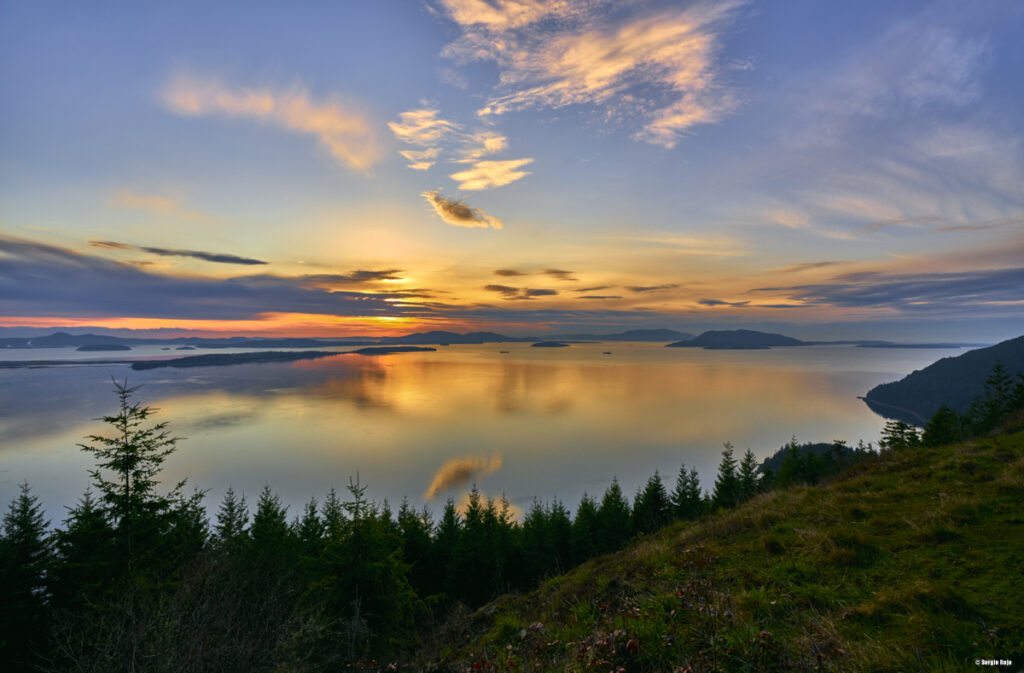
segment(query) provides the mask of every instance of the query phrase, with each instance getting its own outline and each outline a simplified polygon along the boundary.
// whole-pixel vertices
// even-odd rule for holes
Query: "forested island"
[[[91,487],[58,523],[46,521],[28,483],[8,507],[0,537],[0,568],[3,578],[0,655],[5,671],[302,671],[627,670],[896,671],[914,667],[925,650],[931,667],[950,670],[977,658],[1021,651],[1024,636],[1019,614],[1021,549],[1005,541],[1020,538],[1019,506],[1024,490],[1024,376],[1003,387],[990,374],[974,409],[951,427],[939,412],[922,431],[898,420],[888,423],[878,446],[790,443],[758,465],[749,449],[740,456],[726,443],[714,484],[701,485],[695,469],[682,465],[668,484],[656,472],[630,501],[613,478],[600,499],[584,496],[572,512],[560,501],[534,502],[520,522],[507,501],[484,499],[474,487],[463,509],[448,499],[438,519],[426,508],[370,502],[359,479],[290,514],[268,485],[252,506],[230,489],[211,519],[202,494],[160,484],[161,467],[179,446],[167,420],[153,423],[154,410],[136,401],[138,390],[115,382],[116,404],[105,435],[89,436],[81,447],[95,459]]]

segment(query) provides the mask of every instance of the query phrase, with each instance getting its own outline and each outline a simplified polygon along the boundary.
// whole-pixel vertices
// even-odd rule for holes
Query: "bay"
[[[189,487],[207,491],[207,507],[213,512],[228,485],[245,494],[251,504],[266,484],[296,513],[311,496],[321,500],[331,486],[341,491],[357,474],[375,500],[429,505],[438,513],[447,497],[460,501],[474,482],[485,496],[505,497],[522,510],[534,499],[558,499],[573,509],[585,491],[599,498],[615,476],[630,496],[658,469],[670,489],[681,462],[698,469],[703,486],[711,489],[724,441],[764,459],[794,436],[800,441],[876,442],[885,423],[857,398],[876,384],[897,378],[960,350],[869,349],[835,345],[744,351],[663,348],[663,344],[574,344],[568,348],[542,349],[519,343],[438,347],[436,352],[402,353],[370,357],[351,354],[300,362],[136,371],[123,364],[92,364],[70,349],[32,350],[33,359],[81,359],[78,365],[0,370],[0,502],[10,502],[21,482],[27,480],[56,524],[88,485],[89,456],[77,447],[87,434],[107,432],[96,418],[114,410],[111,377],[141,386],[136,399],[160,409],[154,419],[168,421],[174,434],[184,437],[161,477],[168,484],[187,477]]]

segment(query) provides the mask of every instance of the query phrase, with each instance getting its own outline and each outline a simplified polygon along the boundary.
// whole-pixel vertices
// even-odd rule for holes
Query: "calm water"
[[[342,489],[357,471],[373,497],[397,504],[405,494],[416,505],[427,502],[438,512],[447,496],[459,500],[473,482],[446,479],[476,466],[473,477],[485,495],[508,497],[523,508],[534,498],[558,498],[573,508],[584,491],[599,496],[615,475],[630,496],[657,468],[671,487],[681,462],[697,467],[705,487],[711,487],[724,440],[764,458],[795,435],[801,441],[876,442],[884,422],[856,398],[878,383],[895,379],[959,350],[861,349],[842,345],[749,351],[713,351],[605,343],[539,350],[526,344],[439,347],[437,351],[372,357],[346,355],[306,362],[136,372],[121,364],[0,370],[0,501],[5,509],[20,482],[27,479],[55,522],[86,488],[89,456],[75,446],[86,434],[106,432],[103,424],[90,420],[113,410],[110,376],[144,385],[138,399],[161,409],[155,419],[168,421],[174,433],[186,438],[166,463],[165,482],[188,477],[190,485],[208,491],[207,506],[214,509],[229,484],[253,501],[264,484],[269,484],[295,512],[312,495],[320,499],[332,485]],[[33,358],[54,359],[82,356],[69,349],[32,350]],[[135,353],[89,353],[93,358],[139,356]],[[151,355],[191,355],[155,349]]]

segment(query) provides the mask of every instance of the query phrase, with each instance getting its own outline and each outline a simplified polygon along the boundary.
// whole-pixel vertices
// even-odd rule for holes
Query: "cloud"
[[[276,125],[287,130],[314,136],[337,161],[352,169],[364,172],[381,157],[378,142],[372,124],[365,116],[336,99],[319,102],[313,101],[305,90],[297,86],[289,90],[229,88],[216,80],[180,76],[171,80],[163,92],[164,101],[173,111],[186,116],[218,115],[249,118]]]
[[[510,269],[499,269],[494,271],[495,275],[506,277],[523,276],[528,274],[516,270]]]
[[[699,299],[697,303],[704,306],[714,307],[717,306],[722,306],[739,307],[746,306],[751,302],[747,301],[732,302],[715,299]]]
[[[476,457],[470,456],[452,459],[448,461],[437,470],[429,486],[424,493],[424,500],[433,500],[441,493],[450,489],[466,485],[473,477],[490,475],[502,468],[502,459],[500,455],[495,455],[488,457]]]
[[[497,284],[490,284],[483,287],[485,290],[498,293],[508,300],[531,300],[537,297],[548,296],[554,296],[558,294],[557,290],[545,289],[521,288]]]
[[[399,114],[399,122],[389,122],[388,126],[398,139],[408,143],[423,146],[433,146],[440,142],[444,136],[458,128],[456,124],[447,120],[439,118],[439,110],[426,108],[406,111]]]
[[[94,255],[79,253],[61,247],[0,235],[0,315],[82,317],[86,318],[121,317],[230,320],[255,319],[266,313],[302,313],[344,316],[400,316],[408,309],[391,300],[402,297],[400,293],[374,293],[330,290],[313,286],[307,278],[260,275],[237,276],[226,279],[162,274]]]
[[[578,288],[573,291],[580,292],[589,292],[612,288],[616,286],[610,285],[602,285],[600,286],[595,286],[584,288]]]
[[[772,222],[786,227],[795,229],[804,228],[809,225],[809,219],[806,213],[797,210],[796,209],[774,209],[766,213],[767,218]]]
[[[530,24],[545,18],[556,16],[565,16],[571,11],[572,3],[567,0],[441,0],[441,4],[453,21],[464,26],[480,26],[498,32]]]
[[[359,283],[376,281],[395,280],[402,280],[403,269],[384,269],[382,270],[357,270],[344,274],[319,274],[302,276],[303,278],[317,282],[332,283]]]
[[[522,171],[518,169],[532,162],[532,158],[511,160],[492,160],[476,162],[471,169],[455,173],[450,175],[451,179],[459,182],[458,188],[469,191],[480,190],[503,186],[520,179],[530,174],[528,171]]]
[[[179,199],[163,195],[138,193],[131,190],[120,190],[114,194],[107,203],[108,207],[116,209],[137,210],[184,220],[201,221],[209,219],[207,215],[201,212],[187,209],[183,207]]]
[[[918,312],[929,311],[973,310],[986,306],[1024,301],[1024,267],[991,270],[987,269],[959,272],[908,274],[888,274],[873,272],[850,274],[837,278],[833,282],[788,287],[758,288],[752,291],[780,293],[790,299],[805,304],[857,308],[884,308]]]
[[[565,270],[555,269],[546,269],[542,272],[557,279],[567,281],[575,281],[579,280],[571,275],[575,272]]]
[[[417,170],[426,170],[432,167],[443,154],[448,154],[450,159],[459,163],[478,163],[483,157],[499,153],[508,148],[508,141],[505,136],[489,128],[481,128],[466,131],[460,124],[441,118],[438,109],[424,108],[400,112],[399,121],[389,122],[388,126],[398,140],[422,148],[417,150],[400,150],[400,154],[409,161],[408,167]]]
[[[781,273],[795,273],[820,268],[844,264],[844,262],[834,261],[820,261],[818,262],[811,262],[798,264],[787,267],[780,270]]]
[[[612,295],[587,295],[578,297],[576,298],[578,299],[622,299],[622,296]]]
[[[484,289],[491,292],[496,292],[508,297],[514,297],[518,295],[520,288],[497,284],[489,284],[484,287]]]
[[[210,262],[241,265],[266,265],[266,261],[227,254],[188,250],[159,248],[160,247],[139,246],[110,241],[90,241],[91,246],[109,249],[136,250],[162,256],[176,256],[193,258]]]
[[[431,161],[436,158],[440,152],[440,148],[430,148],[423,150],[403,150],[398,153],[411,162],[407,167],[417,170],[427,170],[437,162]]]
[[[653,292],[658,291],[680,287],[679,284],[671,283],[673,284],[666,284],[647,286],[629,286],[627,289],[637,293]]]
[[[447,223],[456,226],[474,228],[486,228],[503,229],[503,224],[501,220],[488,214],[481,210],[470,207],[462,201],[450,199],[441,194],[440,190],[433,190],[421,194],[433,207],[436,213]]]
[[[623,19],[621,12],[589,12],[591,3],[509,0],[492,4],[479,0],[444,1],[450,17],[463,27],[463,36],[447,47],[443,53],[458,60],[488,60],[498,63],[502,88],[509,92],[492,97],[478,113],[483,117],[529,108],[554,108],[582,104],[604,106],[611,118],[639,115],[641,127],[634,137],[665,147],[673,147],[686,131],[697,124],[713,123],[736,107],[735,95],[718,82],[714,59],[722,26],[742,2],[729,1],[699,5],[680,11]]]
[[[488,129],[483,129],[467,135],[464,139],[459,161],[463,163],[471,163],[479,160],[486,156],[504,151],[509,145],[506,137]]]

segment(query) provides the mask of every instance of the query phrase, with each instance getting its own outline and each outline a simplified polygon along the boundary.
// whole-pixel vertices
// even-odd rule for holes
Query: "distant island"
[[[339,353],[327,351],[267,351],[231,354],[209,354],[162,360],[156,360],[136,361],[131,363],[131,369],[136,370],[147,370],[161,368],[181,368],[246,364],[274,362],[287,362],[310,359],[315,359],[340,355]]]
[[[79,347],[75,350],[84,352],[101,351],[128,351],[132,350],[130,346],[123,344],[108,343],[110,344],[86,344]]]
[[[986,381],[995,365],[1001,363],[1012,380],[1024,372],[1024,335],[989,347],[969,351],[956,357],[944,358],[895,382],[881,384],[869,390],[862,400],[876,413],[884,417],[921,425],[933,416],[940,406],[945,405],[960,413],[966,412],[972,401],[983,393]]]
[[[736,330],[719,330],[707,331],[690,340],[668,343],[666,347],[686,347],[710,349],[765,349],[773,347],[785,347],[810,345],[810,343],[778,334],[740,329]]]
[[[531,344],[533,348],[556,348],[567,347],[570,345],[564,342],[554,341],[542,341]]]
[[[365,347],[349,352],[364,355],[380,355],[405,352],[432,352],[437,350],[435,348],[411,346],[378,346],[374,347]]]

